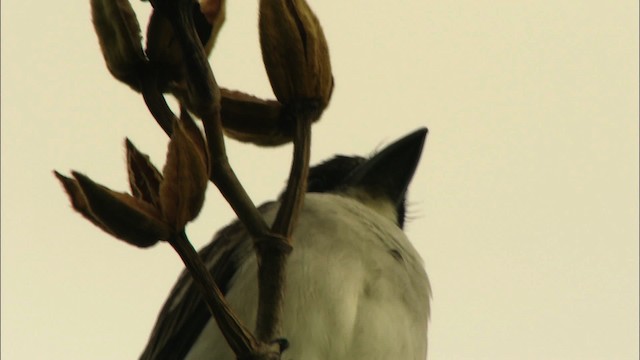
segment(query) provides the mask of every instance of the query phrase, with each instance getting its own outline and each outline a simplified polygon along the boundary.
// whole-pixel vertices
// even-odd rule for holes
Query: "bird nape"
[[[427,332],[430,307],[430,285],[420,257],[403,232],[406,192],[420,158],[428,129],[422,128],[396,141],[369,158],[337,156],[310,169],[304,205],[293,233],[294,247],[287,261],[282,335],[290,345],[281,359],[324,360],[370,360],[383,359],[424,360],[427,352]],[[160,313],[147,345],[140,359],[198,359],[231,360],[235,359],[188,273],[183,272],[171,292]],[[217,232],[211,243],[200,250],[200,255],[209,269],[228,302],[242,321],[250,326],[256,322],[258,292],[256,260],[251,239],[241,223],[237,221]],[[276,200],[262,205],[258,208],[269,223],[274,219],[279,204]]]

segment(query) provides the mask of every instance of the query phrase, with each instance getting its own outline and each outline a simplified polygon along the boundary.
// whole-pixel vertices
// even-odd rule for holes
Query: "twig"
[[[154,70],[147,67],[142,75],[142,92],[143,98],[150,112],[156,120],[156,121],[168,136],[171,136],[172,132],[172,125],[176,117],[175,115],[169,107],[162,93],[158,88],[157,77],[153,72]]]
[[[209,146],[211,171],[211,179],[228,202],[254,239],[258,239],[270,236],[269,228],[244,189],[237,178],[230,165],[227,158],[219,115],[217,116],[209,116],[202,119],[208,146]]]
[[[159,1],[154,1],[154,6],[161,5],[161,9],[167,12],[166,16],[172,23],[174,27],[174,32],[181,46],[187,74],[189,99],[191,110],[195,110],[202,119],[210,154],[211,170],[211,178],[254,238],[266,237],[269,232],[268,227],[240,183],[229,165],[225,148],[220,115],[220,93],[203,48],[194,29],[191,9],[192,1],[184,0],[178,2],[176,13],[163,8]],[[166,6],[176,6],[171,0]]]
[[[286,190],[283,196],[282,203],[271,230],[287,238],[291,237],[292,230],[297,221],[297,217],[302,207],[304,195],[306,191],[307,179],[309,168],[310,149],[311,139],[311,126],[315,110],[315,106],[309,106],[305,103],[295,107],[292,111],[292,115],[295,126],[294,148],[292,164]],[[310,111],[307,109],[314,109]]]
[[[228,306],[222,294],[216,284],[211,274],[206,268],[198,254],[189,241],[185,233],[181,232],[168,241],[179,255],[183,261],[188,271],[201,291],[203,297],[212,314],[231,348],[239,357],[247,357],[254,352],[254,349],[258,348],[258,344],[255,338],[251,333],[239,320]]]
[[[256,337],[261,341],[271,340],[279,336],[283,311],[284,290],[286,283],[286,260],[292,248],[292,240],[291,235],[302,207],[307,185],[307,178],[309,170],[309,163],[312,117],[300,108],[295,108],[292,112],[295,130],[293,159],[288,182],[282,201],[272,228],[272,232],[279,235],[278,238],[260,242],[256,248],[259,261],[259,302],[256,329]]]
[[[193,23],[191,8],[193,1],[187,0],[178,1],[154,0],[153,4],[157,11],[160,7],[172,23],[176,37],[181,46],[187,71],[188,93],[186,101],[189,108],[202,118],[210,157],[211,178],[237,214],[239,219],[244,223],[253,238],[257,248],[262,244],[270,244],[266,248],[268,252],[277,249],[276,253],[287,254],[291,249],[287,241],[278,236],[272,235],[266,223],[253,204],[229,165],[225,150],[220,113],[220,92],[202,47],[197,37]],[[246,335],[231,331],[225,334],[225,329],[232,327],[240,327],[238,319],[229,314],[214,316],[217,322],[235,353],[238,359],[278,359],[281,351],[279,344],[275,343],[272,337],[261,336],[256,344],[255,339],[248,341]],[[259,274],[259,282],[264,282],[263,278],[276,278],[271,284],[277,286],[274,292],[261,291],[260,303],[273,304],[276,309],[281,309],[282,301],[283,276],[268,273],[261,267]],[[279,325],[280,315],[258,318],[258,323],[269,329],[277,329]],[[284,267],[284,259],[275,260],[275,270],[279,268],[281,274]],[[211,310],[217,312],[229,313],[230,309],[225,304],[225,308]],[[202,292],[206,293],[211,290],[203,284]],[[258,257],[263,260],[272,256]],[[217,304],[210,304],[215,308]],[[292,206],[299,202],[294,201]]]

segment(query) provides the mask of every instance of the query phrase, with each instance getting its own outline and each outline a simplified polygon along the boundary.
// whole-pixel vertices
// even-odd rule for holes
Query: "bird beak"
[[[362,189],[374,197],[387,197],[393,204],[397,205],[403,202],[407,189],[419,162],[428,131],[428,128],[421,128],[394,142],[356,168],[346,179],[346,186]]]

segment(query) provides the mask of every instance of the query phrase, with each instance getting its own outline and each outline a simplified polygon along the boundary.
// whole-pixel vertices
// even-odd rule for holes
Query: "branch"
[[[148,109],[159,125],[169,137],[172,135],[172,125],[176,119],[175,115],[169,107],[163,95],[158,86],[157,76],[154,70],[147,66],[141,77],[142,85],[142,92],[143,98]]]
[[[208,146],[211,172],[210,177],[245,225],[257,244],[262,241],[287,244],[280,238],[271,234],[267,225],[241,185],[228,163],[224,142],[220,112],[220,92],[201,44],[196,34],[190,9],[193,2],[189,0],[175,1],[158,0],[151,2],[157,10],[162,11],[172,24],[174,32],[182,50],[187,82],[187,95],[184,103],[188,108],[202,119]],[[267,339],[261,338],[259,343],[234,329],[241,328],[237,318],[231,315],[228,306],[221,301],[224,307],[220,308],[218,302],[211,302],[210,307],[218,324],[238,359],[279,359],[281,350],[279,344],[272,342],[272,338]],[[194,278],[202,276],[203,264],[191,265],[194,270]],[[212,284],[201,284],[203,293],[211,292]],[[280,299],[276,299],[275,303],[281,303]],[[188,258],[182,257],[186,264]],[[183,247],[175,250],[184,251]]]
[[[312,122],[318,120],[331,96],[333,85],[328,49],[321,26],[305,0],[260,0],[260,41],[264,64],[277,101],[266,101],[240,92],[226,91],[223,100],[202,44],[210,51],[224,18],[224,2],[217,0],[201,3],[191,0],[150,0],[154,8],[147,31],[147,49],[143,52],[139,25],[128,0],[92,0],[93,20],[107,66],[116,78],[141,92],[149,110],[164,132],[172,138],[162,177],[144,155],[136,153],[136,160],[130,163],[130,181],[135,197],[125,197],[136,210],[151,208],[148,218],[159,222],[151,236],[155,242],[158,236],[166,235],[197,284],[222,333],[239,360],[278,360],[287,340],[274,340],[280,332],[287,256],[292,250],[292,233],[303,205],[308,173]],[[215,184],[252,236],[258,257],[259,304],[255,338],[233,313],[206,267],[184,234],[184,226],[196,216],[203,203],[207,177]],[[264,146],[276,146],[294,140],[293,158],[287,187],[273,225],[270,229],[235,175],[226,154],[223,131],[234,138]],[[202,119],[206,141],[187,112],[183,111],[180,123],[162,94],[170,90],[184,107]],[[83,181],[61,178],[71,195],[78,195]],[[138,246],[150,246],[149,242],[122,235]],[[84,196],[74,197],[82,213]],[[128,142],[128,151],[135,152]]]
[[[268,232],[268,227],[238,180],[228,162],[223,135],[220,111],[220,91],[208,62],[203,48],[197,36],[193,23],[190,0],[177,1],[177,13],[171,13],[167,16],[174,26],[174,31],[183,51],[188,87],[187,104],[188,108],[202,119],[210,154],[211,170],[211,178],[237,214],[239,218],[247,227],[252,235],[257,238],[267,236]]]
[[[219,326],[223,335],[234,352],[240,358],[253,353],[254,349],[258,348],[258,344],[255,338],[233,313],[227,304],[222,293],[221,293],[212,276],[189,241],[184,231],[169,239],[169,242],[179,255],[183,261],[187,269],[200,289],[204,299],[209,309]]]
[[[259,302],[256,332],[258,339],[263,341],[279,337],[283,309],[284,289],[286,282],[286,260],[292,248],[292,231],[303,205],[304,195],[306,191],[309,168],[312,117],[305,111],[299,111],[303,108],[297,108],[291,111],[295,126],[294,148],[293,159],[288,182],[282,201],[271,231],[281,237],[263,241],[259,243],[256,250],[259,261]]]

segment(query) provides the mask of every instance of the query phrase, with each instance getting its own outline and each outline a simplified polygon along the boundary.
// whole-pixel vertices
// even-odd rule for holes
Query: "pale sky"
[[[430,129],[424,155],[410,191],[408,235],[423,256],[434,292],[430,330],[429,359],[638,359],[638,1],[496,1],[441,1],[407,0],[394,2],[311,0],[329,42],[336,86],[330,106],[314,129],[312,159],[315,163],[336,153],[364,155],[423,125]],[[142,351],[156,316],[183,264],[166,243],[147,250],[135,249],[108,236],[73,212],[51,171],[75,169],[114,189],[127,190],[123,140],[126,135],[161,168],[168,139],[150,117],[140,96],[110,77],[104,65],[90,21],[89,1],[45,2],[2,0],[2,152],[2,338],[2,359],[133,359]],[[219,84],[263,97],[273,98],[261,61],[257,31],[257,1],[229,1],[227,19],[211,60]],[[230,161],[256,203],[273,199],[283,186],[290,160],[290,147],[264,149],[228,141]],[[198,248],[207,243],[215,231],[233,219],[232,212],[211,185],[204,212],[187,230]],[[149,4],[135,1],[141,23],[146,23]]]

